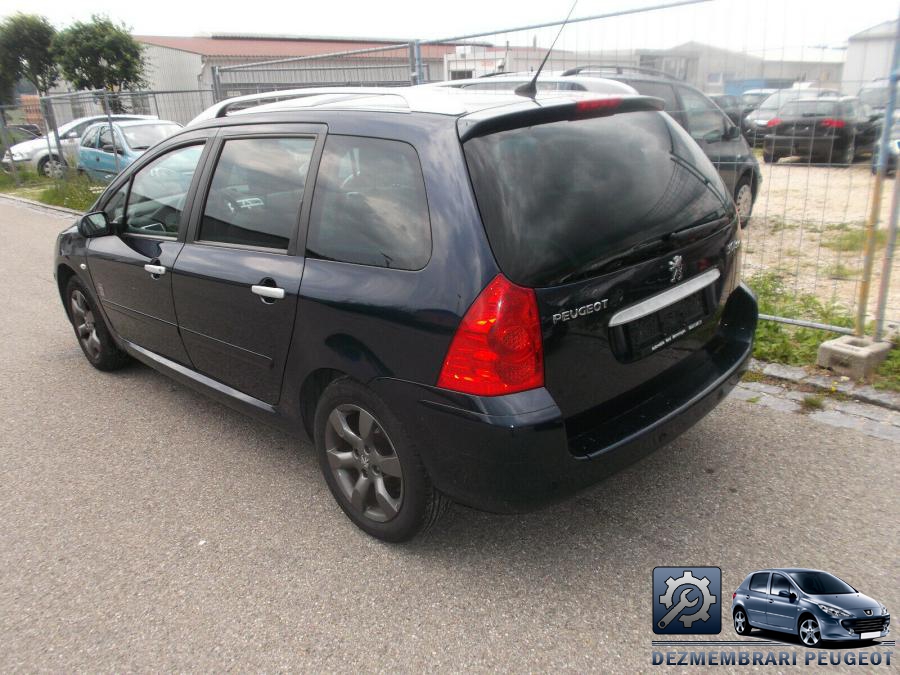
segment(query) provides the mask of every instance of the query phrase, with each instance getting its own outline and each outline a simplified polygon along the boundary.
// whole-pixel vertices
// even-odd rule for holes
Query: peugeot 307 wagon
[[[757,317],[756,299],[739,280],[740,231],[733,201],[704,153],[653,97],[550,92],[532,97],[447,90],[347,89],[304,90],[224,101],[146,153],[112,182],[87,215],[58,238],[54,275],[83,354],[98,370],[114,370],[133,358],[240,410],[313,440],[327,485],[348,517],[369,534],[388,541],[406,540],[431,525],[452,501],[495,512],[518,512],[556,500],[598,481],[671,440],[712,409],[737,382],[749,359]]]
[[[754,627],[795,634],[806,647],[818,647],[824,641],[865,641],[887,636],[890,632],[890,615],[884,604],[865,595],[835,576],[820,570],[789,568],[774,568],[749,574],[733,594],[733,620],[735,631],[742,636],[749,635]]]

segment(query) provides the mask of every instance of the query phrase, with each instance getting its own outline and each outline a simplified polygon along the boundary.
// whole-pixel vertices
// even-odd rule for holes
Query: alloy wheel
[[[334,408],[329,415],[325,430],[326,456],[333,475],[341,492],[354,510],[360,515],[377,522],[386,522],[394,518],[399,513],[403,500],[403,477],[401,465],[393,444],[381,425],[372,414],[357,405],[343,404]]]
[[[746,626],[746,617],[742,611],[738,610],[734,615],[734,625],[735,629],[738,634],[743,634],[745,630]]]
[[[815,619],[809,618],[800,623],[800,637],[802,642],[808,646],[815,646],[820,642],[821,638],[819,625]]]
[[[747,184],[743,184],[738,190],[735,201],[736,203],[738,213],[742,222],[746,222],[749,218],[751,214],[753,202],[752,188]]]
[[[96,328],[95,318],[85,296],[81,290],[75,289],[72,293],[70,299],[70,305],[73,323],[80,343],[85,351],[95,360],[99,357],[102,347]]]

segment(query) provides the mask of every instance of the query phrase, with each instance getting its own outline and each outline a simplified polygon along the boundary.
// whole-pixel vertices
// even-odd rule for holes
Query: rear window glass
[[[731,206],[720,179],[710,161],[684,131],[666,115],[656,112],[634,112],[575,122],[561,122],[505,131],[469,140],[464,147],[478,205],[494,255],[505,274],[518,285],[547,286],[608,269],[608,265],[674,231],[719,218],[727,214]]]
[[[766,592],[768,583],[769,573],[757,573],[752,575],[750,583],[750,590],[760,592]]]
[[[329,260],[406,270],[418,270],[425,266],[431,256],[431,230],[422,169],[415,149],[407,143],[382,139],[335,135],[328,135],[317,178],[311,213],[307,246],[308,255]]]
[[[832,101],[793,101],[784,105],[780,112],[786,116],[809,116],[834,115],[838,105]]]

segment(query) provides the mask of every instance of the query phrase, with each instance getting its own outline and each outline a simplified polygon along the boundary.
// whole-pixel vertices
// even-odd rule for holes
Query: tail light
[[[737,591],[733,592],[732,596],[732,600],[734,600],[736,597],[736,592]]]
[[[845,121],[841,119],[827,118],[821,121],[821,126],[825,128],[845,128]]]
[[[771,119],[767,122],[767,127],[771,128],[772,127],[778,126],[783,121],[779,118],[776,117]]]
[[[464,393],[483,396],[496,396],[540,387],[544,385],[543,354],[540,323],[534,291],[512,283],[499,273],[479,295],[466,313],[454,336],[443,364],[437,386]]]

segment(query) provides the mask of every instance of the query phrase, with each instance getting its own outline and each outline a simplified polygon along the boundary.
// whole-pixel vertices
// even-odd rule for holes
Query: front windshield
[[[837,105],[832,101],[812,101],[800,100],[789,102],[784,106],[779,113],[785,116],[802,117],[833,115]]]
[[[744,105],[756,105],[768,95],[764,93],[746,93],[742,95],[741,100]]]
[[[173,123],[168,124],[155,124],[128,126],[121,127],[121,130],[129,147],[135,150],[145,150],[177,132],[182,127]]]
[[[826,572],[822,572],[807,571],[789,573],[789,575],[800,588],[804,592],[811,595],[820,595],[851,594],[856,593],[855,589],[836,577]]]

